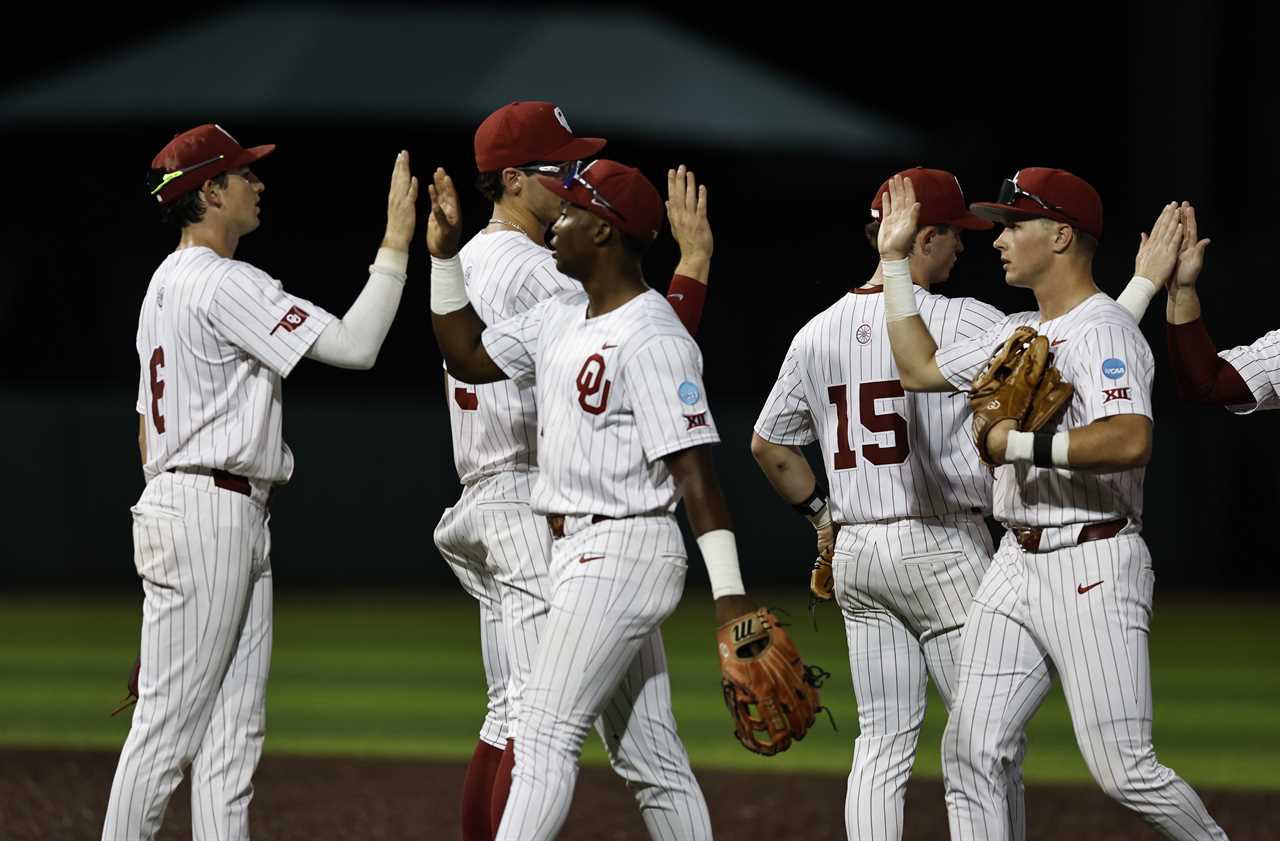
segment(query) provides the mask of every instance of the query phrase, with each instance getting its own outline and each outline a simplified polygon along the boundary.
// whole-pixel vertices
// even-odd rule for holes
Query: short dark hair
[[[180,196],[174,201],[159,207],[161,223],[181,228],[201,222],[205,214],[205,206],[201,196],[201,188],[196,188]],[[165,170],[153,169],[148,172],[147,180],[148,190],[154,190],[165,174]],[[227,172],[223,172],[209,180],[221,188],[227,188]]]
[[[495,203],[501,199],[505,193],[505,187],[501,171],[480,172],[475,182],[476,189],[487,199]]]
[[[880,220],[873,220],[864,227],[864,234],[872,249],[878,252],[878,232],[881,223]],[[938,233],[944,233],[951,227],[946,224],[937,224],[932,226]],[[914,250],[914,235],[911,248],[908,252],[908,257]],[[923,226],[917,229],[917,234],[920,229],[928,226]]]

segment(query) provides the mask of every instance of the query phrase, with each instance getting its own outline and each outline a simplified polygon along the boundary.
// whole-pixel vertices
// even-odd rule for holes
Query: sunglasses
[[[528,174],[541,175],[562,179],[565,177],[566,173],[576,162],[565,162],[561,163],[533,163],[513,168]]]
[[[582,186],[590,195],[592,204],[600,206],[610,211],[621,221],[626,222],[626,217],[618,209],[602,196],[594,186],[584,178],[583,174],[588,167],[582,166],[582,161],[574,161],[563,178],[562,187],[571,188],[575,183]]]
[[[224,159],[225,155],[220,154],[214,157],[175,171],[167,173],[162,176],[158,185],[151,191],[150,195],[155,195],[159,192],[171,181],[200,168],[214,163],[220,160]]]
[[[1075,216],[1067,212],[1060,206],[1047,202],[1038,196],[1022,189],[1018,186],[1015,175],[1014,179],[1004,179],[996,203],[1014,206],[1018,198],[1026,198],[1046,210],[1053,211],[1061,214],[1074,222],[1078,222]]]

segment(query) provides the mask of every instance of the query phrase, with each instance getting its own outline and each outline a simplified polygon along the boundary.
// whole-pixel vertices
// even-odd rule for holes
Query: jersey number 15
[[[907,419],[896,413],[876,413],[875,400],[901,397],[905,394],[899,380],[861,382],[858,387],[859,414],[861,425],[872,432],[894,432],[894,446],[885,446],[875,443],[864,443],[861,447],[863,458],[875,465],[902,464],[910,454]],[[850,444],[850,439],[847,383],[828,386],[829,402],[835,405],[837,415],[836,448],[834,455],[834,469],[839,470],[855,469],[857,465],[857,454]]]

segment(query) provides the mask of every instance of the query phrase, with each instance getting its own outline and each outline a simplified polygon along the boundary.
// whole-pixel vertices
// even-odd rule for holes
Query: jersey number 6
[[[863,457],[873,464],[883,466],[905,462],[910,452],[907,419],[896,413],[876,413],[875,400],[901,397],[905,395],[899,380],[861,382],[859,389],[859,412],[861,425],[872,432],[894,432],[894,446],[884,446],[874,443],[863,444],[861,448]],[[850,444],[848,413],[848,386],[844,384],[828,386],[829,402],[835,405],[837,414],[836,449],[834,456],[834,469],[839,470],[855,469],[857,465],[857,454]]]

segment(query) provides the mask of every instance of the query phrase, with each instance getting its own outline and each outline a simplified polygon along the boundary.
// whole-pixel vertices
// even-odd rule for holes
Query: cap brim
[[[581,160],[596,156],[605,146],[607,142],[604,138],[576,138],[564,146],[548,154],[545,159],[552,162]]]
[[[590,194],[578,184],[566,187],[560,179],[538,174],[538,181],[550,192],[556,195],[561,199],[579,208],[593,212],[597,210],[604,211],[605,209],[597,205],[592,205]]]
[[[276,149],[276,144],[266,144],[245,149],[236,158],[230,168],[249,165],[265,157]]]
[[[1045,213],[1026,210],[996,203],[972,203],[970,207],[971,214],[983,220],[1006,225],[1009,221],[1022,221],[1037,218],[1052,218]]]
[[[971,213],[967,213],[957,218],[948,221],[947,224],[967,230],[989,230],[993,228],[994,223]]]

